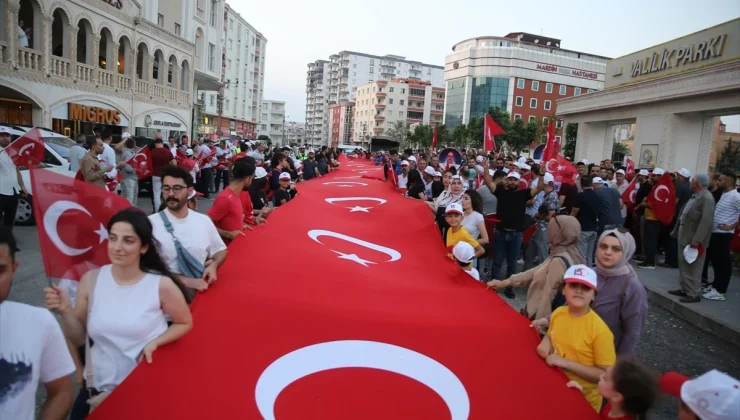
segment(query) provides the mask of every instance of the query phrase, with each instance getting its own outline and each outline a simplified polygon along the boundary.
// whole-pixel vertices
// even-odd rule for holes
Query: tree
[[[626,144],[619,142],[615,141],[613,145],[611,160],[614,162],[624,162],[624,157],[631,154],[631,150]]]
[[[464,148],[466,143],[467,135],[467,127],[465,124],[461,124],[456,126],[452,133],[451,140],[452,140],[450,146],[458,148]]]
[[[394,140],[399,142],[404,147],[409,137],[409,124],[405,121],[400,120],[393,123],[387,131],[387,135]]]
[[[429,148],[431,144],[433,132],[433,128],[429,125],[424,125],[422,124],[415,127],[409,138],[409,143],[414,147]]]
[[[520,118],[514,121],[511,125],[508,133],[507,134],[507,147],[508,151],[517,154],[532,142],[528,139],[527,127],[525,125],[523,120]]]
[[[732,138],[727,139],[727,144],[722,150],[717,165],[716,171],[720,171],[727,170],[736,171],[740,164],[740,144],[736,142],[733,142]]]
[[[267,141],[269,142],[270,140],[269,136],[265,135],[259,135],[257,138],[257,140],[262,140]]]
[[[533,143],[539,143],[538,132],[539,128],[539,124],[535,121],[531,121],[527,123],[525,131],[527,141],[525,145],[522,149],[527,148]]]
[[[565,130],[565,142],[562,147],[561,151],[564,157],[572,161],[574,159],[577,137],[578,127],[578,123],[567,123]]]
[[[449,130],[446,125],[442,124],[442,125],[437,126],[437,148],[441,147],[442,145],[446,145],[451,144],[452,140],[452,134]]]
[[[465,141],[465,148],[474,148],[478,149],[483,148],[484,130],[484,123],[485,119],[483,115],[482,117],[471,117],[467,127]]]

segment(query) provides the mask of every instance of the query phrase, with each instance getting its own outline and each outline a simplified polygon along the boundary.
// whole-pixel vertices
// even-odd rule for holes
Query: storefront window
[[[0,101],[0,123],[20,125],[33,125],[32,110],[31,104],[25,103]]]
[[[458,79],[449,81],[447,85],[446,99],[447,103],[446,105],[445,124],[451,130],[463,123],[463,114],[465,98],[465,78]]]
[[[471,94],[471,108],[470,117],[480,117],[486,114],[490,106],[497,107],[503,110],[507,109],[509,78],[478,77],[473,79],[473,84]]]

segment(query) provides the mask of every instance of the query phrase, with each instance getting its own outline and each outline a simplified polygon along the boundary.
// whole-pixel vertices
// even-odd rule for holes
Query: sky
[[[307,64],[318,59],[328,60],[330,55],[345,50],[378,55],[394,54],[429,64],[442,65],[453,44],[477,36],[503,36],[511,32],[527,32],[560,39],[562,48],[611,57],[618,57],[740,17],[740,0],[625,0],[601,3],[594,0],[562,0],[558,2],[542,0],[529,0],[525,3],[496,0],[415,0],[375,0],[368,2],[333,0],[311,0],[261,1],[229,0],[229,4],[267,39],[264,99],[286,101],[286,120],[303,122],[305,118],[306,80]],[[728,131],[740,132],[740,116],[725,119]]]

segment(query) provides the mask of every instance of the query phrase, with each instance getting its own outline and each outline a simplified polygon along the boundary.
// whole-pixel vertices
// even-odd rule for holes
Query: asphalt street
[[[651,304],[646,328],[639,343],[637,355],[639,360],[659,372],[674,370],[690,376],[696,376],[714,368],[724,371],[736,378],[740,378],[740,348],[698,329],[659,307]],[[9,299],[37,306],[43,306],[43,289],[48,283],[44,270],[40,252],[36,227],[16,227],[14,231],[17,237],[21,251],[18,255],[21,265],[14,279]],[[668,397],[662,397],[650,415],[650,419],[665,420],[677,419],[677,401]],[[516,299],[507,301],[518,311],[524,304],[525,290],[516,290]],[[149,197],[142,197],[138,204],[146,211],[151,211],[151,202]],[[206,211],[213,201],[200,199],[199,204],[199,211]],[[40,387],[37,397],[37,411],[44,397],[44,389]]]

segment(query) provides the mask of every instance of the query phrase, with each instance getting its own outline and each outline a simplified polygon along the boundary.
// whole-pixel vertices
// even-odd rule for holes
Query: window
[[[162,14],[158,14],[157,23],[159,26],[164,27],[164,16]]]
[[[547,125],[548,123],[548,117],[544,117],[542,123],[544,124],[542,125]]]
[[[407,89],[403,88],[401,90],[402,95],[403,94],[407,93],[404,91]]]
[[[535,98],[531,98],[530,101],[530,108],[535,109],[537,108],[537,99]]]
[[[549,100],[545,100],[544,103],[544,110],[549,111],[551,108],[551,101]]]
[[[232,61],[230,58],[228,61],[228,70],[231,70]]]
[[[561,136],[555,136],[556,141],[559,143],[561,142]]]
[[[407,114],[409,119],[415,119],[422,120],[424,115],[423,112],[412,111],[408,111],[408,113]]]
[[[233,31],[233,27],[234,23],[233,19],[230,19],[229,24],[229,29]]]
[[[576,87],[575,90],[574,96],[580,96],[581,94],[581,89],[580,87]]]
[[[588,89],[587,93],[591,93],[595,91],[592,89]]]
[[[539,81],[534,81],[533,79],[531,86],[531,90],[534,91],[538,91],[539,89]]]
[[[520,89],[524,89],[525,85],[525,79],[519,78],[517,81],[517,88]]]
[[[177,23],[174,23],[174,31],[175,35],[180,36],[181,36],[181,25]]]
[[[391,98],[387,99],[389,100],[389,104],[392,105],[393,103],[393,99]]]
[[[211,94],[210,97],[210,104],[211,106],[215,106],[215,94]]]
[[[562,95],[566,95],[567,86],[565,85],[560,85],[559,88],[559,94]]]
[[[534,116],[529,116],[528,122],[534,122],[536,121],[536,117]]]
[[[560,129],[561,128],[563,127],[563,121],[562,119],[558,119],[557,121],[556,119],[556,128]]]
[[[369,69],[369,73],[372,74],[374,73],[374,67],[371,66]]]
[[[356,68],[357,66],[357,64],[353,64],[353,68]]]
[[[211,43],[209,43],[208,65],[208,69],[212,72],[215,71],[215,62],[216,56],[215,45]]]
[[[520,107],[523,106],[523,97],[521,96],[517,96],[516,99],[516,103],[515,101],[516,106]]]
[[[547,83],[546,86],[546,93],[552,93],[553,89],[553,84],[551,83]]]
[[[522,114],[514,114],[514,119],[517,120],[522,118],[521,115]]]
[[[389,92],[392,92],[390,93],[394,92],[394,87],[390,87],[389,90]]]
[[[233,48],[233,40],[231,39],[229,39],[229,50],[232,50]]]
[[[216,28],[218,24],[218,0],[211,0],[211,6],[210,23],[212,27]]]
[[[400,105],[403,106],[405,101],[404,100],[400,100]]]

